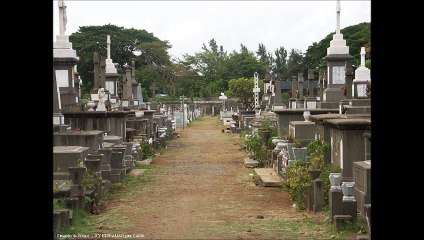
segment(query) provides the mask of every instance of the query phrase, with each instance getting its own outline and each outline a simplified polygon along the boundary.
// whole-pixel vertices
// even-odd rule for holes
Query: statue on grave
[[[98,91],[99,103],[99,105],[104,105],[107,99],[106,98],[105,89],[100,87]]]

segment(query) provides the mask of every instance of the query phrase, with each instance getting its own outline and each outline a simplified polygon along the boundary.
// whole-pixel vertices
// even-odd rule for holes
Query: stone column
[[[298,99],[301,100],[303,100],[303,86],[304,80],[303,73],[298,73],[298,87],[299,95]]]
[[[282,103],[281,90],[281,84],[280,80],[275,80],[275,93],[274,104],[279,105],[283,104]]]
[[[98,89],[100,85],[100,57],[98,52],[94,52],[93,56],[94,74],[94,81],[93,88],[91,92],[92,94],[97,93]]]
[[[64,117],[62,113],[61,112],[61,101],[60,97],[59,88],[57,87],[56,76],[55,70],[53,68],[53,124],[55,125],[64,124]]]
[[[318,84],[319,82],[319,93],[320,101],[322,101],[324,88],[324,79],[325,69],[323,68],[320,69]]]
[[[353,93],[352,85],[353,77],[353,70],[352,66],[351,61],[347,61],[346,64],[346,70],[345,75],[346,83],[345,88],[346,86],[346,99],[352,99]]]
[[[314,74],[313,69],[308,69],[308,98],[313,98],[314,96],[314,91],[313,84]]]
[[[99,85],[101,88],[105,88],[105,80],[106,64],[106,58],[103,56],[101,56],[100,61],[100,78]]]
[[[297,77],[296,76],[292,76],[291,81],[292,81],[291,96],[289,100],[290,102],[290,107],[294,109],[296,108],[296,104],[295,102],[297,98],[297,93],[296,93],[298,89]]]
[[[124,87],[123,98],[124,99],[128,100],[132,98],[132,94],[131,77],[131,71],[128,67],[126,70],[125,78],[124,76],[123,83]]]

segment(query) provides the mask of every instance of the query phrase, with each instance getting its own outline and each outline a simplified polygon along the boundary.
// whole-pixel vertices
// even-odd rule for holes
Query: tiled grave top
[[[114,135],[107,135],[109,136],[104,136],[103,139],[104,141],[111,140],[118,140],[122,139],[122,137]]]
[[[64,112],[61,114],[65,115],[66,118],[70,118],[89,117],[124,117],[128,114],[131,113],[131,111],[86,111],[84,112]],[[133,111],[132,111],[133,114],[135,112]]]
[[[343,130],[371,130],[371,120],[370,118],[366,119],[362,118],[352,118],[348,119],[332,119],[324,120],[325,124],[326,123],[332,127]]]
[[[53,152],[56,153],[62,153],[77,152],[81,152],[89,150],[89,148],[88,147],[76,146],[56,146],[54,147],[53,148]]]
[[[310,111],[312,115],[312,113],[322,113],[322,114],[331,112],[332,113],[339,112],[339,108],[335,109],[328,108],[324,109],[320,108],[316,109],[306,109],[302,108],[296,109],[284,108],[286,109],[281,109],[275,110],[273,111],[277,114],[292,113],[302,113],[302,115],[304,111]]]
[[[316,122],[321,122],[328,119],[337,119],[360,118],[370,118],[371,115],[369,114],[319,114],[315,115],[311,115],[310,117],[311,121]]]
[[[92,135],[103,134],[103,131],[95,130],[90,130],[86,131],[77,131],[61,132],[56,132],[53,134],[58,135]]]

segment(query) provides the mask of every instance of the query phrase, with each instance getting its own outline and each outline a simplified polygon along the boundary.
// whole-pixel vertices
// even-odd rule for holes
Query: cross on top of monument
[[[360,51],[361,57],[361,62],[360,66],[363,67],[365,67],[365,56],[366,52],[365,51],[365,47],[361,47],[361,53]]]
[[[340,0],[337,0],[336,10],[337,18],[336,33],[336,34],[340,34],[340,13],[341,11]]]
[[[107,59],[111,59],[110,48],[111,42],[110,35],[107,35]]]
[[[157,87],[156,86],[154,82],[153,82],[150,87],[149,89],[152,90],[152,97],[154,101],[156,98],[156,90],[160,89]]]
[[[66,6],[64,2],[64,0],[58,0],[59,14],[59,34],[62,36],[66,35],[65,34],[67,21]]]

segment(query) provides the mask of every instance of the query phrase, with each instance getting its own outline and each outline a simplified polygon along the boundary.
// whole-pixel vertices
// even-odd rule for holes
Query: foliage
[[[327,152],[330,148],[329,144],[321,140],[317,139],[308,144],[307,149],[307,153],[309,157],[310,161],[310,169],[313,170],[323,169],[324,165],[324,158],[325,152]]]
[[[304,199],[307,193],[308,187],[311,183],[311,178],[308,172],[308,167],[300,161],[296,159],[294,166],[288,167],[287,172],[287,179],[284,184],[284,188],[288,193],[293,201],[297,203],[299,209],[305,209]]]
[[[78,62],[78,71],[83,81],[83,92],[88,93],[93,87],[94,82],[93,69],[93,55],[96,50],[102,55],[106,57],[107,51],[106,35],[111,35],[111,52],[113,61],[122,66],[126,63],[129,63],[131,59],[136,57],[136,51],[139,50],[138,46],[143,43],[160,42],[160,40],[152,34],[144,30],[133,29],[127,29],[110,24],[101,26],[80,26],[77,32],[70,35],[70,40],[80,59]]]
[[[295,148],[301,148],[302,147],[301,143],[299,139],[295,139],[293,142],[295,144]]]
[[[53,208],[54,210],[59,209],[63,209],[67,208],[67,204],[66,199],[62,198],[60,198],[54,205],[53,203]]]
[[[328,198],[329,194],[329,190],[331,186],[329,178],[330,173],[340,173],[341,171],[341,169],[340,168],[335,166],[330,163],[324,163],[322,167],[321,168],[320,167],[321,171],[319,179],[323,181],[323,185],[325,202],[325,206],[329,204],[329,200]]]
[[[229,90],[225,93],[230,97],[234,97],[239,99],[239,102],[241,102],[243,106],[243,109],[253,108],[254,102],[254,98],[252,90],[254,86],[254,79],[252,78],[239,78],[237,79],[231,79],[229,82]],[[263,84],[261,80],[260,79],[259,84],[259,85],[261,89],[260,96],[263,95]]]
[[[371,97],[371,81],[367,81],[366,91],[366,95],[370,97]]]
[[[346,27],[340,30],[345,40],[346,38],[346,43],[349,47],[349,51],[356,61],[352,63],[357,66],[359,65],[360,55],[360,51],[361,47],[366,47],[367,58],[371,58],[371,22],[365,22],[355,25]],[[327,49],[330,45],[330,41],[332,40],[334,32],[332,32],[323,39],[317,43],[313,42],[308,48],[305,55],[305,68],[309,68],[316,69],[314,68],[325,66],[325,62],[322,58],[327,55]]]
[[[93,173],[87,169],[84,173],[84,176],[82,182],[83,187],[85,190],[88,189],[94,189],[99,185],[101,184],[101,180],[102,180],[101,176],[97,173]]]
[[[140,146],[143,158],[150,156],[153,156],[153,151],[152,147],[148,142],[144,141],[140,143]]]
[[[296,76],[297,77],[299,72],[300,72],[304,73],[306,68],[305,67],[304,62],[305,60],[303,54],[301,50],[293,49],[292,49],[290,53],[290,55],[287,62],[287,76],[288,78],[294,76]]]
[[[371,70],[371,59],[367,59],[365,62],[365,67],[366,67]]]
[[[269,121],[264,121],[266,122],[262,122],[261,131],[266,131],[270,132],[270,136],[267,142],[267,147],[268,149],[272,149],[276,147],[272,142],[272,138],[278,136],[277,127],[275,124],[271,124],[271,122]]]

